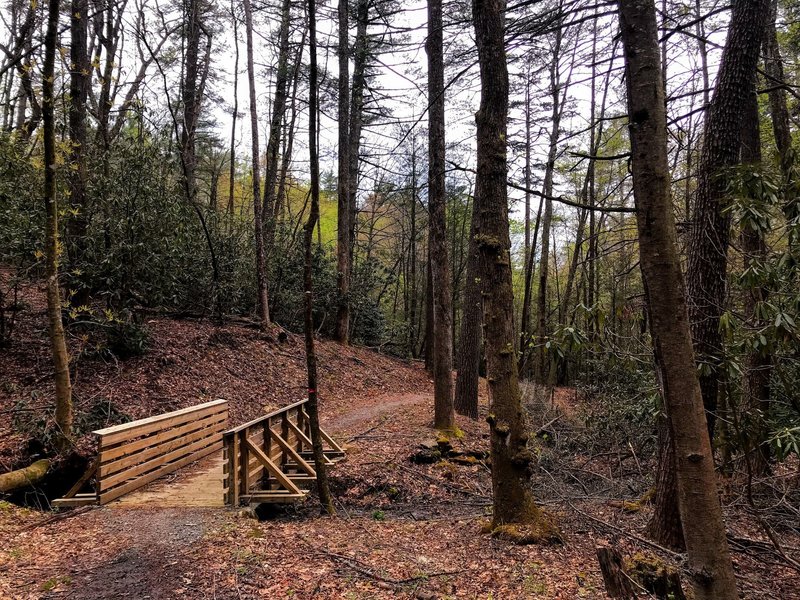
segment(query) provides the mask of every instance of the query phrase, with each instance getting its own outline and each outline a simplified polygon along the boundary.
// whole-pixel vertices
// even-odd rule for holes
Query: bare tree
[[[351,232],[349,197],[350,187],[349,180],[350,168],[349,149],[349,102],[350,98],[349,65],[349,12],[347,0],[338,0],[338,53],[339,71],[338,94],[338,178],[337,185],[338,205],[337,228],[337,286],[339,298],[336,319],[335,339],[344,345],[349,341],[350,315],[349,293],[351,265],[350,260]]]
[[[321,504],[326,512],[331,515],[336,514],[328,480],[318,414],[317,365],[314,340],[313,309],[312,248],[313,232],[319,218],[319,158],[317,146],[318,78],[316,28],[316,0],[308,0],[309,43],[310,48],[309,97],[309,140],[311,191],[311,204],[308,220],[304,227],[304,246],[305,254],[304,275],[305,309],[304,323],[308,381],[308,394],[307,411],[309,416],[318,492]]]
[[[634,196],[636,206],[641,270],[649,308],[654,350],[665,405],[676,449],[675,460],[679,505],[695,594],[698,599],[731,600],[738,597],[716,485],[716,478],[699,381],[695,373],[685,291],[677,247],[677,237],[670,191],[670,175],[667,153],[667,124],[654,0],[621,0],[619,4],[620,31],[624,47]]]
[[[54,93],[55,55],[58,42],[59,0],[49,0],[44,45],[44,60],[42,74],[42,109],[45,175],[44,182],[44,200],[47,216],[45,234],[45,256],[47,283],[46,294],[49,335],[55,370],[55,421],[58,429],[56,443],[59,451],[65,452],[71,443],[73,419],[72,389],[69,368],[69,359],[61,313],[61,296],[59,284],[59,231],[58,218],[59,214],[57,190],[55,122],[54,114],[55,100]]]
[[[532,527],[536,536],[547,537],[552,535],[542,511],[536,506],[530,482],[535,458],[528,447],[529,435],[521,399],[514,346],[513,296],[508,213],[506,140],[509,86],[505,47],[505,0],[473,0],[473,18],[481,77],[481,93],[480,108],[476,114],[477,132],[477,172],[474,213],[477,217],[474,234],[479,260],[479,274],[484,303],[484,334],[486,342],[487,374],[491,404],[488,418],[492,460],[493,516],[492,524],[495,529],[509,523],[520,523]]]
[[[433,334],[431,339],[433,347],[434,401],[434,427],[441,429],[452,429],[456,423],[453,405],[452,360],[451,282],[447,243],[446,219],[445,160],[445,115],[442,6],[441,0],[428,0],[428,35],[426,43],[426,51],[428,59],[429,149],[428,179],[429,242],[430,263],[433,293]]]
[[[270,324],[266,262],[263,229],[263,212],[261,208],[261,189],[258,116],[257,112],[253,48],[253,26],[251,5],[250,0],[244,0],[246,36],[246,57],[249,89],[250,119],[252,142],[252,179],[256,258],[257,298],[257,312],[259,320],[263,328],[267,328]]]

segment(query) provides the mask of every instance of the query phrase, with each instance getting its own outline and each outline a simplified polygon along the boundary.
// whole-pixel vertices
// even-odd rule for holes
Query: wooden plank
[[[300,491],[275,463],[270,460],[259,447],[253,445],[248,441],[248,446],[253,453],[258,457],[273,477],[286,489],[294,493],[299,493]]]
[[[55,500],[50,505],[57,508],[64,508],[79,507],[96,504],[100,504],[97,496],[93,494],[91,497],[77,496],[69,498],[63,498]]]
[[[235,507],[238,506],[239,500],[239,450],[238,443],[239,437],[234,433],[226,434],[225,439],[230,440],[229,445],[229,479],[228,483],[230,504]]]
[[[188,446],[199,440],[215,437],[221,434],[225,426],[224,420],[210,427],[199,430],[185,436],[167,441],[159,445],[153,446],[137,453],[124,456],[115,461],[100,464],[99,474],[101,478],[109,476],[122,470],[171,453],[180,448]]]
[[[250,488],[249,465],[250,453],[249,453],[251,442],[250,442],[247,429],[241,431],[237,434],[239,438],[240,458],[240,464],[239,468],[240,494],[243,495],[248,493]]]
[[[220,439],[211,445],[195,453],[185,457],[173,463],[167,464],[156,470],[148,473],[137,479],[100,494],[100,505],[105,504],[144,485],[176,470],[200,459],[214,452],[221,450],[222,446],[222,440]]]
[[[327,442],[335,451],[345,454],[344,451],[339,444],[334,441],[329,434],[327,434],[320,426],[320,433],[323,440]],[[304,418],[310,420],[308,414],[303,409]]]
[[[303,451],[302,445],[305,444],[307,445],[309,449],[313,447],[312,441],[306,435],[297,424],[289,420],[289,426],[294,432],[299,439],[300,443],[299,451]]]
[[[300,401],[284,407],[275,410],[253,420],[228,430],[228,432],[237,432],[254,426],[259,424],[266,419],[270,419],[294,408],[298,407],[307,402],[307,398]]]
[[[225,412],[227,411],[227,400],[216,400],[210,402],[138,420],[132,422],[94,431],[101,439],[101,445],[105,447],[116,443],[189,421],[211,414]]]
[[[335,461],[330,458],[330,457],[325,453],[329,451],[323,451],[323,458],[326,465],[329,466],[333,465]],[[313,452],[302,452],[301,456],[308,461],[314,461]]]
[[[259,462],[258,466],[249,470],[249,479],[251,482],[255,482],[261,479],[264,475],[265,468]]]
[[[89,468],[81,477],[70,489],[63,497],[62,499],[66,499],[74,497],[96,472],[98,467],[99,459],[96,457],[92,462]],[[96,498],[96,493],[91,494],[97,499]]]
[[[304,492],[293,494],[277,494],[274,492],[267,492],[261,491],[259,492],[255,492],[247,497],[246,498],[247,501],[253,503],[269,503],[273,504],[288,503],[292,503],[304,499],[308,495]]]
[[[101,493],[109,490],[116,485],[133,479],[140,475],[184,457],[203,450],[206,446],[222,441],[218,435],[211,437],[204,437],[192,443],[178,448],[168,453],[157,456],[150,460],[123,470],[113,475],[100,477],[98,482]]]
[[[289,428],[287,423],[288,417],[288,412],[281,413],[281,427],[280,434],[272,438],[275,439],[280,439],[284,440],[288,437],[289,433]],[[279,444],[282,450],[281,463],[282,466],[285,465],[288,460],[288,454],[284,445]]]
[[[289,475],[289,478],[295,483],[308,483],[317,481],[317,479],[314,475],[314,477],[306,475]]]
[[[316,477],[316,472],[298,453],[292,446],[279,436],[274,436],[274,440],[281,446],[288,456],[294,460],[300,467],[304,471],[310,476]]]
[[[223,427],[227,420],[227,413],[214,413],[202,418],[161,431],[149,436],[125,442],[115,446],[101,449],[101,462],[109,462],[118,458],[166,441],[188,434],[200,429],[222,423]]]

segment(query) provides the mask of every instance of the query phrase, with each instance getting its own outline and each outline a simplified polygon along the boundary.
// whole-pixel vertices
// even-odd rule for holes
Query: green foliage
[[[34,446],[39,446],[48,454],[55,451],[58,431],[56,427],[52,408],[43,409],[36,405],[38,401],[38,394],[34,394],[31,399],[23,398],[17,401],[11,412],[13,429],[18,433],[35,442]],[[106,398],[93,398],[88,405],[82,405],[80,410],[76,412],[73,427],[73,433],[77,437],[98,429],[130,421],[130,417],[118,411],[116,407]]]
[[[580,446],[595,445],[600,448],[627,448],[628,443],[638,448],[655,439],[655,418],[661,409],[660,397],[652,364],[617,358],[612,354],[603,356],[599,355],[589,360],[578,386],[584,396],[592,400],[583,406],[583,418],[588,430],[589,440],[575,440]]]
[[[0,263],[27,266],[36,263],[42,247],[45,214],[39,191],[43,185],[41,166],[28,156],[25,146],[14,135],[0,134]]]

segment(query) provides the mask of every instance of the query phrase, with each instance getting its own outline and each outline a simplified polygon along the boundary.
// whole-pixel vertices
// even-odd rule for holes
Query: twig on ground
[[[389,585],[396,586],[402,586],[414,583],[435,577],[445,576],[458,574],[467,570],[463,569],[449,571],[444,571],[433,573],[425,573],[402,579],[396,579],[383,576],[376,573],[372,567],[354,558],[332,552],[325,549],[318,549],[317,552],[330,558],[346,565],[355,571],[364,576]]]
[[[93,505],[80,507],[66,512],[56,514],[21,528],[17,533],[21,533],[35,529],[49,524],[55,522],[64,520],[87,512],[97,507]]]
[[[676,559],[683,559],[684,555],[667,548],[631,532],[593,516],[578,508],[571,502],[568,499],[567,502],[572,509],[578,513],[601,525],[632,539],[665,553]]]

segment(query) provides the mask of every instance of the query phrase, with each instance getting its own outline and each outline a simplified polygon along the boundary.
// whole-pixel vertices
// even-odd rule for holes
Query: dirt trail
[[[353,407],[339,415],[329,419],[323,418],[323,426],[333,433],[356,434],[358,427],[379,417],[385,417],[393,413],[398,412],[403,408],[432,402],[432,397],[426,394],[412,393],[397,395],[382,395],[368,403],[364,403],[357,407]]]
[[[180,598],[195,598],[192,583],[175,565],[210,531],[219,529],[232,515],[222,504],[222,481],[221,456],[212,456],[109,504],[64,522],[67,529],[80,520],[81,533],[91,532],[92,540],[109,540],[99,549],[89,553],[68,550],[68,574],[46,580],[45,588],[53,586],[52,590],[41,589],[31,594],[11,595],[12,598],[72,599],[81,600],[136,598],[154,600]],[[428,395],[407,393],[398,395],[379,395],[351,406],[324,420],[326,428],[340,436],[360,433],[372,423],[403,413],[410,407],[421,406],[430,401]],[[202,597],[215,598],[214,590],[207,590]],[[28,534],[22,533],[16,543],[23,543]],[[81,547],[81,540],[76,540],[76,549]],[[0,584],[0,598],[4,591]]]

